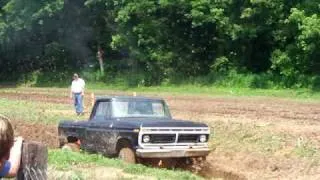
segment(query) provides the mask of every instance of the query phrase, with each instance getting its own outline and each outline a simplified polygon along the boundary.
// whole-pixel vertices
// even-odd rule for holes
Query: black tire
[[[75,152],[79,152],[80,150],[80,146],[78,144],[74,143],[66,143],[68,144],[64,144],[61,149],[64,150]]]
[[[119,159],[120,159],[126,163],[133,164],[137,163],[136,162],[136,158],[135,153],[132,149],[128,147],[123,147],[125,148],[121,148],[119,152],[119,156],[118,154]]]

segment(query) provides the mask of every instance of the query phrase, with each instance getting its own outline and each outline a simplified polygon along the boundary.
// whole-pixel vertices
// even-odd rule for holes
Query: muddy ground
[[[225,179],[320,179],[320,164],[311,159],[292,156],[283,155],[282,151],[291,150],[295,145],[295,140],[306,139],[311,142],[318,151],[320,146],[320,102],[314,102],[298,101],[279,98],[253,97],[215,97],[193,96],[165,96],[174,117],[180,119],[186,119],[203,122],[213,127],[218,123],[226,127],[225,133],[229,133],[228,127],[231,129],[240,125],[247,128],[247,132],[253,127],[263,127],[263,131],[255,131],[251,134],[258,133],[273,133],[277,135],[284,135],[289,138],[284,140],[285,144],[281,150],[270,153],[264,153],[254,149],[244,150],[241,148],[232,151],[224,148],[223,143],[221,146],[214,144],[212,148],[215,149],[209,156],[206,164],[196,171],[207,178],[214,177],[221,177]],[[53,148],[57,147],[57,129],[55,125],[34,124],[26,123],[22,120],[13,120],[17,134],[24,136],[26,139],[44,142]],[[0,98],[27,100],[43,102],[59,103],[63,104],[70,103],[67,93],[62,93],[12,92],[0,92]],[[88,108],[90,106],[90,102],[86,100]]]
[[[32,141],[37,141],[41,142],[45,144],[50,148],[57,148],[58,146],[58,142],[57,133],[58,135],[57,127],[54,125],[47,125],[36,123],[27,123],[21,120],[11,120],[14,127],[15,136],[22,136],[25,140]]]

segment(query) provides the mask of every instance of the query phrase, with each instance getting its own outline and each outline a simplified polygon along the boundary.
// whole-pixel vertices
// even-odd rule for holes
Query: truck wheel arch
[[[132,145],[132,141],[128,138],[121,137],[117,140],[116,149],[117,155],[121,149],[122,148],[131,148],[133,149]]]
[[[63,141],[60,141],[60,148],[64,150],[67,150],[75,152],[79,152],[80,150],[80,142],[78,137],[74,136],[68,136],[66,137],[65,137]]]
[[[66,144],[71,143],[76,143],[79,139],[78,137],[74,136],[66,136],[62,137],[59,137],[59,146],[60,148]]]
[[[74,136],[69,136],[66,138],[68,143],[74,143],[78,141],[80,139],[78,137]]]
[[[134,150],[132,145],[132,141],[131,141],[127,138],[121,138],[117,140],[116,151],[119,158],[126,163],[133,164],[137,163],[136,162],[136,159],[135,150]]]

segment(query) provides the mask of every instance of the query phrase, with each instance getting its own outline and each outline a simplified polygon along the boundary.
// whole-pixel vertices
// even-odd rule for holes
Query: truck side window
[[[94,116],[93,115],[93,120],[106,120],[111,117],[111,103],[109,102],[99,102],[97,106],[96,105],[96,110]]]

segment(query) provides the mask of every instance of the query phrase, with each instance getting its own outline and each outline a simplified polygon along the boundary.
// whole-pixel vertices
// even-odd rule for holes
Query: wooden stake
[[[94,93],[91,93],[91,105],[93,108],[95,101],[95,97]]]
[[[47,170],[48,152],[47,148],[45,145],[35,142],[25,142],[23,143],[22,152],[21,163],[16,180],[31,180],[35,179],[42,180],[46,180],[47,178]]]

